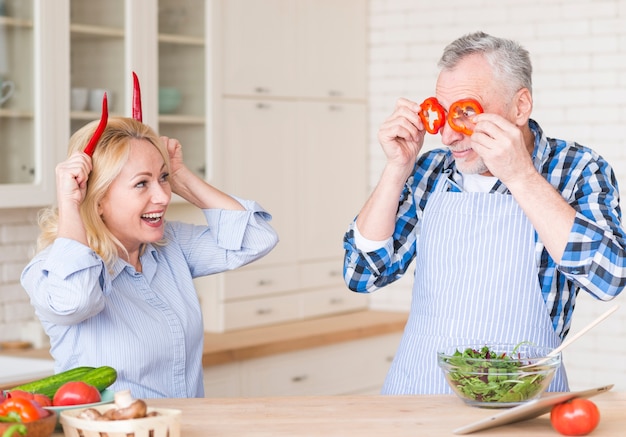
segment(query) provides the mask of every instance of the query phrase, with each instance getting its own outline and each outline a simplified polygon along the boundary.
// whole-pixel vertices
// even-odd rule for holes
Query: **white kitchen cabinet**
[[[366,95],[366,62],[367,0],[256,0],[229,0],[221,2],[221,20],[223,24],[223,92],[227,95],[264,95],[302,97],[334,97],[364,99]]]
[[[207,69],[206,23],[210,18],[209,0],[0,0],[0,80],[15,83],[13,95],[0,106],[0,152],[3,157],[0,166],[0,208],[51,205],[55,200],[54,167],[65,158],[70,135],[85,124],[100,117],[101,97],[95,97],[96,90],[107,90],[109,99],[110,116],[129,116],[131,112],[132,72],[137,72],[142,87],[143,121],[164,135],[180,138],[185,147],[184,157],[190,168],[198,174],[208,178],[206,162],[211,152],[211,138],[207,133],[211,105],[207,104],[211,97]],[[175,88],[181,96],[181,103],[166,113],[159,111],[159,88]]]
[[[296,49],[296,24],[295,19],[296,2],[292,0],[227,0],[217,2],[218,11],[222,25],[220,39],[222,43],[222,60],[220,64],[223,70],[223,93],[227,95],[270,95],[293,96],[297,94],[295,81],[296,67],[295,61]]]
[[[179,139],[184,147],[184,159],[189,168],[202,177],[207,177],[207,155],[210,149],[208,142],[206,101],[209,97],[206,85],[206,51],[205,30],[209,8],[205,8],[206,0],[115,0],[104,2],[93,0],[70,0],[71,14],[71,87],[91,90],[104,89],[109,91],[109,111],[111,115],[130,116],[132,108],[132,71],[137,73],[141,86],[143,122],[151,126],[160,134]],[[72,112],[72,133],[90,120],[100,118],[99,103],[90,96],[87,108],[75,108]]]
[[[257,201],[273,215],[272,224],[280,230],[280,243],[268,256],[256,262],[253,266],[292,262],[296,255],[296,244],[298,240],[297,213],[297,181],[302,170],[297,164],[296,158],[300,134],[297,128],[297,114],[291,101],[223,98],[221,109],[222,124],[215,129],[221,129],[222,157],[220,164],[221,172],[218,177],[220,187],[230,194]]]
[[[342,280],[343,233],[366,198],[367,177],[366,24],[367,2],[362,0],[333,1],[285,0],[223,0],[213,2],[213,46],[214,112],[213,129],[215,148],[215,184],[228,193],[257,201],[273,215],[272,224],[279,234],[280,243],[270,254],[246,267],[220,275],[218,290],[209,290],[209,280],[197,280],[207,331],[218,332],[363,309],[368,305],[368,296],[351,293]]]
[[[210,55],[206,40],[208,17],[210,11],[210,0],[158,0],[158,88],[157,92],[159,129],[160,134],[179,139],[184,148],[184,159],[189,168],[202,178],[211,179],[210,166],[207,162],[211,154],[211,149],[208,119],[211,115],[209,110],[212,97],[207,67],[210,63]]]
[[[372,394],[379,393],[401,337],[400,333],[372,337],[259,358],[204,368],[205,397],[227,397],[240,396],[244,397]]]
[[[204,368],[204,381],[205,397],[241,397],[241,377],[240,362],[228,363],[230,364],[217,365]]]
[[[12,82],[12,95],[4,100],[0,109],[0,207],[25,207],[50,203],[54,195],[54,164],[61,156],[57,145],[67,141],[67,131],[63,127],[67,122],[67,96],[59,96],[59,90],[68,90],[67,81],[69,66],[67,62],[68,44],[67,32],[68,20],[67,16],[68,6],[66,2],[52,2],[41,0],[3,0],[0,15],[0,82]],[[2,96],[9,96],[10,90],[5,86]]]
[[[364,203],[367,184],[367,124],[366,105],[362,103],[353,103],[342,101],[308,101],[299,103],[298,144],[298,158],[295,165],[299,168],[297,181],[298,187],[297,205],[299,237],[297,259],[302,260],[324,259],[343,252],[342,239],[348,225]]]
[[[298,94],[308,96],[334,97],[363,100],[366,96],[367,88],[365,71],[367,71],[367,44],[363,43],[367,40],[367,0],[298,0],[296,12],[296,38],[298,46],[296,57],[297,62]]]

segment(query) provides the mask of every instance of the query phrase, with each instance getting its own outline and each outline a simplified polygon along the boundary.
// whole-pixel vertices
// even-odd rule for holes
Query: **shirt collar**
[[[148,244],[140,258],[141,258],[142,268],[143,273],[149,280],[153,277],[156,270],[156,266],[158,263],[159,255],[157,249],[152,244]],[[134,274],[134,268],[127,262],[120,258],[119,257],[112,267],[110,276],[112,280],[116,279],[126,268],[129,274]]]
[[[542,129],[536,121],[532,119],[529,119],[529,126],[531,130],[534,135],[534,147],[532,155],[532,159],[535,166],[538,172],[541,172],[542,167],[544,162],[550,155],[550,143],[545,135]]]

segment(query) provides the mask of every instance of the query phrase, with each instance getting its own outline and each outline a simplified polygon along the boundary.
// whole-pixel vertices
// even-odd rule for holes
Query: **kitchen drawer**
[[[205,397],[241,397],[240,369],[241,363],[235,362],[227,364],[204,367],[204,383]]]
[[[241,395],[247,397],[280,396],[336,395],[363,392],[372,392],[380,389],[399,343],[401,334],[397,333],[299,351],[242,362]]]
[[[344,284],[342,273],[343,266],[343,262],[342,258],[336,258],[336,259],[314,262],[305,262],[300,265],[300,286],[303,288],[314,288],[326,286],[330,286]]]
[[[296,294],[292,295],[285,295],[223,303],[224,313],[224,326],[225,330],[238,329],[289,321],[298,319],[299,315],[299,310],[300,296]]]
[[[264,296],[296,289],[298,285],[298,274],[296,264],[258,268],[243,268],[231,272],[227,272],[224,279],[225,289],[224,298],[226,301],[243,298],[250,297]]]
[[[301,306],[301,317],[307,318],[358,310],[367,308],[369,303],[369,294],[351,292],[344,284],[342,286],[310,291],[302,293]]]

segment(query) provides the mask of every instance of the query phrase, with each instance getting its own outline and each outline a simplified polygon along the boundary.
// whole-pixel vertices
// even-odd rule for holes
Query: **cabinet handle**
[[[340,97],[344,94],[341,91],[337,90],[329,90],[328,94],[329,94],[330,97]]]
[[[257,285],[261,287],[266,286],[272,285],[273,281],[268,279],[262,279],[258,281]]]
[[[332,270],[328,272],[329,277],[335,277],[342,276],[342,271],[336,270]]]
[[[307,380],[309,376],[305,375],[299,375],[291,378],[291,381],[295,383],[303,382]]]
[[[265,94],[269,93],[270,92],[269,88],[258,86],[259,87],[255,87],[254,90],[256,93]]]
[[[344,300],[341,298],[333,298],[328,302],[332,305],[335,305],[342,304]]]
[[[271,107],[272,106],[266,103],[262,103],[260,102],[256,104],[256,108],[259,109],[270,109]]]
[[[261,308],[256,311],[257,315],[267,315],[272,313],[273,312],[272,308]]]
[[[334,112],[338,112],[343,110],[343,107],[339,105],[329,105],[329,111]]]

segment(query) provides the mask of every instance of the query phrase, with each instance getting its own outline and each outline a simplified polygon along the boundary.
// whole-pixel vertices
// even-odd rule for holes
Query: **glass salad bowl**
[[[547,389],[561,363],[561,353],[548,357],[552,349],[525,343],[518,344],[502,344],[460,345],[444,349],[437,354],[438,363],[452,389],[466,404],[477,407],[498,408],[512,407],[540,397]]]

